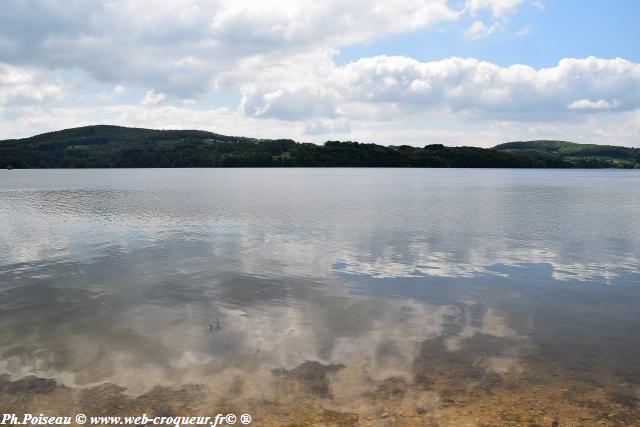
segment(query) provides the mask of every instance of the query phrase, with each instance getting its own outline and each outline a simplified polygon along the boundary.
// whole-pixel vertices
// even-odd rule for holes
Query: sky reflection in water
[[[56,379],[67,386],[88,387],[107,382],[124,386],[130,394],[146,392],[154,386],[210,383],[231,387],[240,377],[245,385],[237,394],[249,398],[277,392],[280,378],[308,378],[296,370],[308,360],[341,367],[330,372],[330,386],[306,390],[321,397],[356,401],[373,389],[383,394],[390,381],[395,388],[434,383],[442,401],[446,391],[441,374],[482,384],[512,376],[522,383],[539,363],[570,380],[581,370],[597,371],[601,377],[635,386],[640,375],[640,340],[635,332],[640,325],[640,172],[630,171],[381,170],[330,169],[284,170],[246,170],[69,170],[0,172],[0,373],[15,379],[31,375]],[[221,329],[212,333],[208,325],[216,321]]]

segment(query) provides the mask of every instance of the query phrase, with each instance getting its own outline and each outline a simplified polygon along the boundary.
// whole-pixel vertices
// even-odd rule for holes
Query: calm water
[[[308,169],[152,170],[0,170],[0,409],[56,413],[154,413],[248,412],[261,424],[460,425],[537,425],[634,424],[640,417],[640,171]]]

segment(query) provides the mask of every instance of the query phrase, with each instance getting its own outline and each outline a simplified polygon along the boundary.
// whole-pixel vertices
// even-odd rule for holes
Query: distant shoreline
[[[0,141],[0,167],[4,169],[83,169],[164,168],[289,168],[293,167],[404,168],[587,169],[640,169],[640,149],[636,148],[545,140],[509,142],[492,148],[482,148],[470,146],[452,147],[431,143],[421,147],[368,144],[349,141],[328,141],[321,145],[297,142],[289,139],[259,139],[221,135],[210,132],[193,130],[162,130],[96,125],[51,132],[27,138]]]
[[[601,168],[591,167],[587,168],[571,167],[562,168],[558,167],[452,167],[380,167],[360,166],[356,167],[346,166],[302,166],[280,167],[258,166],[239,166],[235,167],[85,167],[87,168],[71,167],[33,168],[14,168],[11,170],[0,168],[0,173],[15,171],[87,171],[94,170],[98,171],[137,170],[254,170],[258,169],[271,170],[293,170],[297,169],[312,170],[335,170],[346,169],[363,170],[367,169],[384,170],[440,170],[444,171],[451,170],[484,170],[488,171],[493,170],[530,171],[594,171],[640,171],[640,168],[599,167]]]

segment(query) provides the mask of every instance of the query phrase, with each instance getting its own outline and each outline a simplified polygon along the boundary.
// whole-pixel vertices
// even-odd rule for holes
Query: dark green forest
[[[328,141],[323,144],[299,143],[289,139],[277,139],[271,140],[226,136],[204,131],[188,130],[158,130],[101,125],[82,127],[47,133],[27,138],[0,141],[0,166],[16,168],[109,168],[182,167],[421,167],[498,168],[640,168],[640,149],[572,143],[560,141],[539,141],[511,142],[491,148],[463,147],[449,147],[435,143],[426,144],[422,147],[405,146],[386,146],[348,141]]]

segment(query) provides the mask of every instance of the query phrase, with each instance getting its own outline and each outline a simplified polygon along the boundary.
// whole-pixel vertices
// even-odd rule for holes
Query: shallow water
[[[152,169],[144,170],[0,170],[0,411],[123,415],[152,414],[250,413],[256,425],[547,425],[635,425],[640,419],[640,171],[596,170],[240,169]]]

